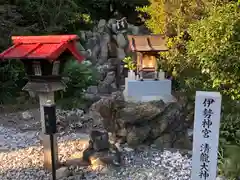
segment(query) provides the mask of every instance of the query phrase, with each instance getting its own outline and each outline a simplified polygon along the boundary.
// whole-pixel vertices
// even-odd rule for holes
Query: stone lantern
[[[39,96],[40,106],[42,133],[40,137],[44,148],[44,165],[47,169],[51,170],[53,169],[52,165],[54,164],[58,165],[57,147],[56,128],[55,106],[54,97],[54,92],[65,89],[66,88],[65,84],[61,81],[62,79],[61,73],[63,69],[68,56],[73,56],[77,61],[81,62],[85,59],[77,50],[76,44],[79,39],[77,35],[50,35],[48,36],[13,36],[12,39],[13,45],[1,53],[0,54],[0,60],[16,59],[23,63],[29,80],[27,84],[23,88],[23,90],[36,93]],[[50,152],[50,149],[54,149],[54,150]]]

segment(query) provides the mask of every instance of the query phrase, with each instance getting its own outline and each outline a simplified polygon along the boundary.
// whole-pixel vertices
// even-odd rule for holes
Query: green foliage
[[[225,176],[230,180],[236,180],[240,175],[240,158],[239,154],[240,146],[240,110],[238,101],[240,97],[240,20],[239,4],[225,0],[219,0],[215,1],[209,0],[203,0],[201,6],[195,6],[196,1],[165,1],[151,0],[151,5],[143,8],[138,8],[139,11],[147,13],[150,17],[145,24],[155,33],[164,33],[169,36],[168,43],[169,51],[161,53],[161,65],[164,70],[170,72],[178,82],[178,87],[172,87],[176,90],[186,91],[190,96],[195,94],[196,90],[219,91],[223,94],[223,112],[221,124],[220,139],[219,168],[220,174]],[[177,3],[173,6],[167,9],[167,3]],[[181,10],[181,2],[184,2],[185,11]],[[179,14],[187,11],[181,16]]]
[[[240,175],[240,158],[239,154],[240,146],[240,108],[239,103],[235,103],[234,101],[228,101],[231,103],[224,103],[223,106],[223,112],[224,112],[221,119],[220,144],[219,153],[219,166],[218,164],[219,172],[220,174],[227,177],[231,180],[237,180]]]
[[[187,55],[186,59],[190,61],[191,68],[200,75],[194,77],[197,79],[197,83],[201,84],[201,89],[214,90],[220,91],[222,94],[235,100],[240,100],[240,58],[240,46],[239,42],[240,34],[240,15],[237,3],[228,3],[221,6],[217,6],[209,12],[209,16],[191,25],[190,24],[189,32],[191,36],[192,40],[187,43]],[[239,127],[240,119],[239,108],[236,108],[237,104],[233,101],[231,105],[225,103],[230,101],[224,101],[224,104],[220,135],[220,144],[222,148],[222,159],[220,155],[219,167],[220,173],[230,179],[237,179],[240,175],[239,151],[240,143],[240,125]],[[198,86],[194,86],[194,90]]]
[[[163,33],[167,34],[169,37],[173,37],[188,29],[189,25],[196,21],[200,20],[204,17],[206,17],[209,11],[217,6],[222,5],[228,2],[230,2],[233,0],[200,0],[202,1],[196,0],[167,0],[169,1],[161,0],[149,0],[150,4],[146,5],[142,7],[137,7],[137,11],[141,12],[142,18],[146,19],[145,23],[148,28],[152,30],[155,34]],[[150,18],[144,18],[148,16]]]
[[[239,145],[240,147],[240,113],[238,112],[233,113],[225,115],[223,115],[222,120],[221,127],[220,138],[221,136],[221,141],[225,144],[233,143]]]
[[[64,77],[64,81],[67,86],[67,87],[66,91],[64,91],[60,92],[60,97],[58,102],[63,106],[68,106],[68,108],[80,107],[84,100],[83,98],[83,94],[87,88],[91,85],[95,85],[97,82],[98,78],[97,70],[93,68],[89,62],[90,61],[85,61],[81,63],[79,63],[75,60],[69,60],[66,64],[63,74]]]
[[[137,9],[139,12],[146,13],[150,16],[150,18],[146,20],[146,24],[148,28],[149,28],[155,33],[165,33],[169,36],[174,36],[178,34],[187,28],[189,24],[196,20],[200,19],[203,15],[205,6],[205,4],[201,3],[197,0],[179,0],[181,1],[171,0],[167,1],[161,0],[150,0],[150,5],[142,7],[138,7]]]
[[[225,176],[226,178],[227,176],[229,180],[236,180],[239,178],[240,174],[240,158],[239,154],[240,150],[240,146],[234,145],[228,145],[226,146],[225,146],[224,150],[221,151],[221,153],[219,153],[219,174]]]
[[[176,78],[181,82],[180,84],[183,89],[193,91],[193,92],[198,89],[207,90],[216,90],[220,91],[225,95],[229,96],[233,99],[240,99],[240,74],[239,48],[240,46],[239,41],[240,33],[239,35],[240,19],[238,5],[233,3],[228,3],[226,4],[209,9],[205,14],[206,17],[198,21],[194,21],[185,27],[190,27],[185,31],[180,33],[176,36],[169,38],[168,45],[171,51],[162,53],[162,65],[165,70],[171,72],[175,69],[177,73]],[[159,29],[153,29],[159,33]],[[151,21],[154,25],[154,20]]]
[[[113,11],[120,11],[123,15],[127,15],[135,10],[135,5],[141,5],[147,2],[147,0],[134,1],[134,0],[126,1],[128,0],[51,0],[47,1],[39,0],[17,0],[13,1],[8,0],[0,2],[0,22],[3,26],[0,26],[0,34],[4,34],[4,36],[0,37],[0,53],[9,46],[11,42],[9,37],[13,35],[32,35],[55,34],[66,34],[73,33],[77,34],[81,30],[90,29],[97,20],[103,18],[107,19],[112,18],[113,13],[110,7],[111,3],[114,7]],[[26,81],[21,79],[16,80],[19,76],[14,76],[20,71],[16,65],[12,63],[8,64],[1,64],[0,70],[1,78],[0,76],[1,98],[1,104],[11,97],[14,99]],[[67,96],[66,92],[63,96]],[[21,66],[21,71],[24,72]],[[83,83],[82,86],[86,86]],[[79,77],[77,73],[77,77]],[[70,87],[68,91],[70,91]]]
[[[201,74],[207,76],[208,80],[207,85],[210,87],[220,91],[224,94],[229,96],[233,99],[240,99],[240,57],[240,15],[239,8],[236,3],[230,3],[226,5],[221,7],[217,7],[211,12],[209,17],[191,25],[189,29],[192,39],[189,43],[187,47],[189,57],[192,61],[193,66],[197,67],[201,72]]]
[[[113,15],[108,13],[111,13],[110,5],[112,6],[113,10],[117,10],[118,11],[126,16],[131,12],[134,11],[136,6],[140,6],[148,4],[148,0],[108,0],[92,0],[88,1],[83,1],[85,7],[86,5],[89,11],[89,12],[92,16],[93,17],[97,19],[102,18],[112,18],[107,16],[111,15]],[[100,13],[100,15],[98,11],[101,9],[102,11],[100,12],[106,12],[104,13]]]
[[[136,68],[136,64],[135,64],[130,56],[126,57],[123,59],[124,64],[125,63],[124,67],[129,69],[130,70],[135,70]]]
[[[22,64],[20,62],[12,60],[13,61],[0,62],[0,104],[8,103],[13,100],[13,97],[17,96],[20,91],[21,91],[21,87],[25,84],[27,80],[25,74],[24,68]]]
[[[17,0],[14,5],[18,6],[18,12],[22,14],[25,18],[22,22],[25,26],[29,25],[32,26],[31,32],[36,33],[47,33],[45,34],[54,33],[61,33],[66,31],[66,27],[72,30],[77,30],[77,25],[85,22],[84,14],[84,9],[79,5],[79,1],[73,0],[53,0],[49,1],[35,0],[34,1],[30,0]]]

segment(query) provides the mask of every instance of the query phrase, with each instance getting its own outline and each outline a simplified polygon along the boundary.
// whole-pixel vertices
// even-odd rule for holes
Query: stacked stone
[[[138,34],[142,34],[146,33],[143,28],[129,24],[125,25],[127,26],[121,30],[117,30],[116,26],[117,20],[115,19],[111,19],[108,21],[101,19],[93,31],[81,31],[80,39],[84,41],[84,49],[89,51],[87,59],[90,60],[93,65],[98,69],[100,76],[100,80],[97,86],[90,86],[85,95],[90,98],[96,98],[96,96],[102,94],[110,94],[120,88],[121,83],[124,83],[124,79],[123,70],[124,70],[122,61],[125,57],[129,55],[128,41],[127,36],[129,34],[137,35]]]

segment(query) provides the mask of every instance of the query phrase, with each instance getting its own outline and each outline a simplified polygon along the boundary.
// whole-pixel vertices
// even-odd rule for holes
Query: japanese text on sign
[[[194,135],[193,143],[192,174],[191,176],[192,180],[211,180],[216,179],[217,156],[218,148],[218,144],[220,120],[221,98],[220,93],[216,92],[203,92],[199,91],[196,93],[195,110]]]
[[[214,99],[210,98],[205,98],[203,102],[204,109],[202,113],[203,113],[202,128],[203,128],[202,132],[203,134],[203,138],[208,138],[210,137],[211,129],[210,129],[212,125],[212,120],[211,118],[214,113],[212,109],[211,110],[211,105],[215,102]],[[200,156],[201,166],[199,174],[200,178],[206,180],[209,176],[209,157],[210,145],[207,143],[205,143],[201,145]]]

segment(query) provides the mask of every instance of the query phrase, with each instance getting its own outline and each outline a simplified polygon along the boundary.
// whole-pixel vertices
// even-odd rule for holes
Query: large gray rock
[[[179,136],[175,142],[174,143],[174,148],[180,149],[184,149],[191,150],[192,148],[192,142],[189,137],[188,137],[186,133],[182,135],[179,135]]]
[[[108,60],[109,70],[111,71],[115,71],[117,66],[120,66],[121,61],[119,60],[121,59],[115,58],[111,58],[109,59]]]
[[[128,144],[128,145],[132,146],[136,146],[142,144],[147,138],[150,131],[150,127],[148,126],[144,126],[142,127],[137,127],[129,128],[129,132],[127,134],[126,140]]]
[[[157,138],[154,142],[154,143],[157,147],[161,148],[165,147],[163,148],[171,148],[172,146],[172,138],[170,134],[165,134]]]
[[[123,96],[121,92],[118,92],[109,97],[104,98],[93,104],[96,106],[95,111],[101,115],[102,119],[102,123],[104,127],[107,131],[112,133],[112,136],[119,140],[120,138],[122,142],[126,142],[133,146],[142,144],[144,142],[154,142],[158,145],[162,147],[174,147],[188,149],[191,147],[191,142],[187,134],[187,130],[189,126],[192,126],[192,122],[187,122],[185,119],[189,113],[184,111],[186,107],[185,105],[184,109],[180,102],[174,102],[166,105],[163,101],[155,101],[149,102],[135,103],[125,102]]]
[[[116,113],[116,109],[118,109],[124,107],[124,98],[122,93],[120,92],[113,92],[111,96],[104,98],[93,104],[90,108],[91,112],[95,112],[93,114],[100,119],[99,116],[100,116],[105,129],[109,132],[115,132],[115,128],[117,127],[116,118],[115,119]]]
[[[91,31],[87,31],[85,32],[86,38],[87,40],[93,37],[93,32]]]
[[[96,94],[98,93],[97,86],[89,86],[87,90],[86,91],[87,93]]]
[[[119,33],[118,32],[117,29],[117,25],[118,24],[114,23],[112,24],[111,25],[111,31],[115,34]]]
[[[109,141],[109,137],[107,132],[96,130],[92,130],[90,134],[90,139],[89,144],[91,147],[93,149],[98,152],[100,151],[109,149],[110,144]]]
[[[112,72],[108,72],[104,80],[101,82],[100,83],[98,87],[99,89],[97,90],[101,93],[110,93],[111,91],[111,85],[115,80],[115,72],[111,71]]]
[[[135,26],[131,24],[129,24],[128,27],[130,29],[128,29],[130,33],[130,34],[134,35],[138,35],[140,32],[140,30],[138,26]]]
[[[101,50],[101,49],[100,45],[96,44],[91,50],[91,57],[90,57],[93,63],[97,63],[96,62],[100,54]]]
[[[116,58],[118,55],[118,49],[117,51],[118,48],[116,43],[112,41],[108,44],[109,53],[108,54],[109,59],[110,58]]]
[[[108,64],[104,64],[97,67],[97,68],[100,75],[99,79],[102,81],[104,80],[109,70],[110,69]]]
[[[101,50],[100,55],[98,61],[98,63],[102,65],[106,62],[107,62],[108,58],[108,44],[102,44],[101,46]]]
[[[97,37],[93,37],[89,39],[88,40],[85,46],[87,50],[88,49],[92,49],[91,50],[95,47],[95,45],[99,43],[99,39],[95,38]]]
[[[128,41],[126,37],[122,34],[117,34],[116,39],[118,46],[123,49],[127,47],[128,43]]]
[[[107,25],[107,21],[105,19],[101,19],[98,24],[97,29],[98,27],[98,31],[100,31],[100,32],[104,30],[105,26]]]
[[[85,103],[86,108],[88,108],[91,104],[100,100],[101,98],[101,97],[97,92],[96,94],[90,93],[85,93],[84,95],[84,99],[88,101],[88,102]]]
[[[102,33],[101,35],[100,42],[101,45],[110,43],[111,39],[111,35],[110,34],[105,32],[106,33]]]
[[[108,59],[109,50],[109,46],[110,40],[111,38],[109,34],[105,33],[106,34],[103,34],[101,38],[100,43],[101,50],[99,58],[101,60],[100,62],[101,64],[105,63]]]
[[[110,29],[112,29],[112,25],[115,24],[116,24],[116,19],[109,19],[109,21],[107,23],[107,27]]]
[[[120,48],[117,48],[117,55],[118,59],[122,60],[123,59],[126,57],[126,53],[125,53],[124,49]]]
[[[85,41],[87,40],[86,36],[86,32],[85,31],[81,31],[80,30],[79,35],[80,40]]]
[[[62,167],[56,170],[56,179],[61,179],[69,177],[71,174],[71,173],[68,168],[69,167]]]
[[[136,124],[149,123],[146,121],[148,121],[152,120],[163,112],[165,107],[164,108],[164,104],[161,108],[157,107],[150,103],[127,103],[127,104],[123,109],[119,110],[119,116],[118,122],[124,125],[129,124]]]
[[[115,79],[115,72],[111,71],[112,72],[108,72],[106,78],[104,79],[104,83],[109,85],[113,83]]]

